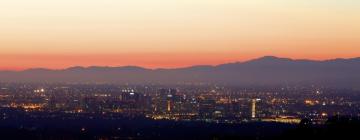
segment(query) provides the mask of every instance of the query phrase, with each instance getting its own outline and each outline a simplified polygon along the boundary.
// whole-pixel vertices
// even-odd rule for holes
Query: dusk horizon
[[[360,0],[0,0],[0,140],[208,140],[279,140],[334,139],[338,140],[359,139],[360,121]]]
[[[304,58],[296,58],[286,57],[271,55],[264,55],[262,56],[256,57],[243,60],[223,61],[225,62],[212,64],[206,63],[201,63],[179,66],[175,66],[169,67],[165,66],[149,67],[145,65],[128,64],[124,65],[80,65],[82,64],[76,65],[71,65],[64,67],[54,67],[56,68],[48,67],[44,67],[38,66],[25,68],[11,69],[7,69],[9,68],[2,69],[0,66],[0,71],[24,71],[34,69],[39,69],[58,70],[63,70],[76,67],[81,67],[85,68],[92,67],[137,67],[141,68],[154,70],[159,69],[174,69],[187,68],[197,66],[216,66],[225,64],[236,63],[242,63],[251,61],[262,58],[270,57],[282,59],[287,59],[296,61],[297,60],[316,61],[328,61],[340,59],[355,59],[360,58],[360,55],[356,57],[338,57],[322,59]]]
[[[359,8],[360,2],[352,0],[334,0],[296,1],[274,0],[269,1],[259,0],[227,0],[226,2],[217,0],[116,0],[78,0],[74,1],[64,0],[12,0],[0,2],[0,30],[0,69],[13,70],[22,70],[27,68],[42,67],[54,69],[59,69],[79,65],[83,66],[100,65],[104,66],[135,65],[150,68],[157,68],[161,67],[170,68],[189,66],[198,64],[215,65],[230,62],[248,60],[266,55],[271,55],[299,59],[312,59],[321,60],[335,58],[348,58],[360,56],[360,12]]]

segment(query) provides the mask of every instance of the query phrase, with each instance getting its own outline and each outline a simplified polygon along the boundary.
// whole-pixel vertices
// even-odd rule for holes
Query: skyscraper
[[[256,104],[257,102],[261,100],[262,99],[252,99],[251,102],[252,106],[251,104],[251,118],[254,119],[257,117],[256,110],[257,112]]]
[[[251,118],[256,118],[256,99],[252,99],[251,104],[252,102],[251,113]]]

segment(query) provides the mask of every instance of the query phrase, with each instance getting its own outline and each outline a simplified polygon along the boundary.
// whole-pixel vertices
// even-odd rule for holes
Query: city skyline
[[[359,137],[360,119],[360,0],[4,0],[0,1],[0,139],[61,140],[65,139],[84,140],[192,140],[232,140],[347,139]]]
[[[359,11],[360,2],[352,0],[315,0],[296,1],[274,0],[270,1],[258,0],[229,0],[225,2],[216,0],[131,0],[120,1],[112,0],[103,1],[97,0],[79,0],[75,1],[63,0],[48,1],[44,0],[14,0],[0,2],[0,50],[0,70],[20,70],[37,67],[60,69],[73,66],[90,66],[94,65],[109,66],[135,65],[150,68],[172,68],[183,67],[201,64],[206,65],[214,65],[231,62],[244,61],[263,56],[270,55],[300,59],[309,59],[322,60],[336,58],[351,58],[360,56],[360,24]]]

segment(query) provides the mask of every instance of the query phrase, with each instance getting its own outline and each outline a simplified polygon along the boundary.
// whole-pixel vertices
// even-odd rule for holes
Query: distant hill
[[[320,84],[332,86],[347,87],[360,87],[360,58],[344,59],[337,59],[321,61],[305,60],[296,60],[285,58],[280,58],[272,56],[267,56],[244,62],[229,63],[216,66],[209,66],[205,65],[174,69],[148,69],[134,66],[118,67],[100,67],[96,66],[90,67],[73,67],[62,70],[38,69],[31,69],[19,72],[9,71],[0,71],[0,82],[71,82],[90,83],[94,82],[117,83],[122,84],[126,83],[139,84],[153,83],[164,84],[172,84],[193,82],[202,83],[214,83],[232,85],[270,85],[299,84],[303,83],[308,84]]]

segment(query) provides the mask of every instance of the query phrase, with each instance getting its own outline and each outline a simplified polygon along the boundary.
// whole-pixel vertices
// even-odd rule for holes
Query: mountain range
[[[61,70],[41,69],[30,69],[22,71],[0,71],[0,82],[65,82],[88,83],[116,83],[123,84],[127,83],[134,84],[168,84],[191,83],[208,83],[232,85],[273,85],[296,84],[318,84],[332,86],[360,88],[360,58],[342,59],[336,59],[320,61],[310,60],[297,60],[286,58],[282,58],[271,56],[266,56],[260,58],[242,62],[223,64],[215,66],[205,65],[201,65],[183,68],[169,69],[148,69],[134,66],[114,67],[101,67],[97,66],[87,67],[73,67]]]

